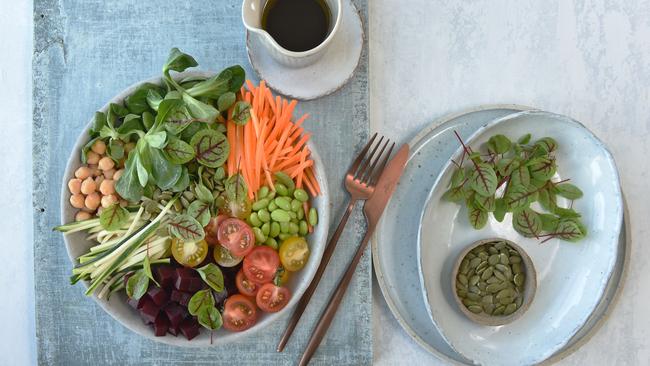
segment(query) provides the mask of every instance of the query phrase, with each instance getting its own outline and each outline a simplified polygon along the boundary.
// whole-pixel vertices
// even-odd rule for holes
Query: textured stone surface
[[[649,233],[647,223],[650,216],[646,188],[650,171],[648,138],[650,130],[650,46],[650,3],[646,0],[614,1],[609,0],[493,1],[436,1],[414,0],[400,6],[389,0],[370,1],[370,80],[371,131],[383,132],[403,141],[407,141],[439,116],[483,104],[500,103],[517,103],[571,116],[585,124],[609,146],[617,162],[623,189],[628,199],[632,226],[632,259],[627,280],[619,302],[602,328],[586,345],[560,363],[564,365],[647,365],[650,359],[650,336],[648,310],[650,306],[650,247],[644,242]],[[374,360],[378,365],[439,365],[444,364],[422,349],[403,331],[386,306],[379,288],[373,288]]]
[[[34,169],[36,325],[38,363],[47,365],[138,364],[244,364],[249,365],[294,364],[305,346],[312,328],[328,296],[352,255],[361,236],[363,221],[360,212],[355,212],[316,294],[284,354],[275,353],[275,347],[286,322],[286,316],[262,332],[242,342],[224,347],[197,349],[176,348],[150,341],[136,335],[114,321],[91,300],[84,297],[82,285],[70,286],[68,280],[71,264],[67,257],[61,235],[50,230],[59,223],[59,193],[64,165],[80,130],[108,99],[136,81],[158,75],[170,48],[176,46],[196,57],[202,69],[217,70],[237,62],[245,67],[249,77],[256,79],[247,62],[239,1],[106,1],[36,0],[34,5],[33,110],[34,115],[33,136]],[[312,114],[305,126],[314,133],[314,139],[325,162],[332,194],[334,219],[340,215],[345,196],[342,189],[341,178],[355,150],[362,146],[368,135],[367,99],[367,51],[364,50],[362,62],[353,80],[337,93],[316,101],[300,103],[297,112]],[[333,325],[314,358],[313,364],[368,365],[372,360],[370,322],[371,299],[370,260],[365,256]],[[360,0],[354,2],[365,18],[367,2]]]

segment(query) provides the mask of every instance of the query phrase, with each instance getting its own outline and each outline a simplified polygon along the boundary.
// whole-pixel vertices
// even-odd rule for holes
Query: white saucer
[[[332,93],[338,90],[350,80],[359,62],[364,42],[364,35],[362,23],[357,8],[348,0],[343,0],[342,5],[342,20],[339,29],[322,58],[312,64],[302,68],[291,68],[281,64],[274,60],[263,45],[259,43],[257,37],[251,37],[247,31],[247,48],[249,61],[259,78],[266,80],[267,85],[275,91],[293,99],[306,100],[315,99]]]

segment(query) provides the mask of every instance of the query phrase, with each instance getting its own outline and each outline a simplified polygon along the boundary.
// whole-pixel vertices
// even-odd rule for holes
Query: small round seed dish
[[[491,326],[504,325],[517,319],[527,310],[533,300],[536,290],[536,274],[534,266],[530,258],[521,247],[510,241],[498,238],[479,240],[468,246],[458,257],[452,275],[452,286],[454,298],[463,314],[476,323]]]

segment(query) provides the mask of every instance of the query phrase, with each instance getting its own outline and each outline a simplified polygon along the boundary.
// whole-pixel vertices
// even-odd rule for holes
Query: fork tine
[[[370,180],[369,186],[375,186],[385,167],[390,157],[395,146],[395,142],[393,142],[388,152],[385,156],[381,164],[379,169],[375,172],[374,173]]]
[[[367,152],[372,145],[374,141],[377,136],[377,133],[375,133],[368,142],[358,155],[348,170],[347,174],[352,175],[354,175],[358,168],[361,162],[365,156]]]
[[[382,143],[384,139],[384,136],[381,136],[380,139],[374,147],[371,152],[369,156],[365,159],[363,163],[355,175],[355,179],[361,181],[363,177],[366,173],[368,168],[372,162],[375,154],[377,150]]]
[[[386,148],[390,142],[390,139],[386,139],[386,140],[381,149],[379,153],[372,163],[372,164],[365,174],[361,177],[360,176],[360,181],[361,181],[366,184],[370,183],[374,171],[384,152]]]

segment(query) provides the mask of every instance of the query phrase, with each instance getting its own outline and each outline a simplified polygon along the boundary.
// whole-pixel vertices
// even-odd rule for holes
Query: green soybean
[[[316,226],[318,222],[318,215],[316,209],[312,207],[313,208],[310,208],[308,217],[308,221],[311,226]]]
[[[260,220],[265,223],[270,221],[271,219],[270,213],[266,209],[262,209],[256,213],[259,219]]]
[[[267,236],[269,235],[270,231],[270,223],[264,223],[261,227],[261,229],[264,235]]]
[[[298,234],[299,230],[299,226],[295,223],[291,222],[290,221],[288,230],[290,234],[294,235]]]
[[[292,210],[290,200],[286,197],[278,197],[274,199],[275,204],[280,208],[286,211],[290,211]]]
[[[258,227],[262,225],[262,221],[259,218],[258,213],[254,212],[249,216],[248,220],[250,224],[254,227]]]
[[[290,176],[285,173],[281,171],[274,173],[274,178],[275,176],[276,181],[283,185],[288,189],[291,190],[295,189],[295,184],[293,180]]]
[[[303,220],[304,218],[304,211],[305,210],[301,209],[296,212],[297,216],[298,221],[299,220]]]
[[[301,202],[307,202],[309,198],[309,197],[306,191],[302,189],[299,188],[295,190],[293,194],[294,197]]]
[[[281,183],[277,183],[279,184],[275,184],[275,190],[279,196],[287,196],[288,192],[288,188],[283,184]]]
[[[278,244],[276,240],[274,238],[270,237],[269,238],[268,237],[264,243],[265,245],[270,247],[276,250],[278,249]]]
[[[270,212],[271,212],[277,209],[278,207],[275,202],[274,199],[272,202],[271,200],[267,208]]]
[[[283,241],[293,236],[290,234],[282,233],[280,234],[279,235],[279,239]]]
[[[280,224],[276,222],[271,222],[270,225],[270,229],[269,236],[272,237],[276,237],[280,234],[281,228],[280,229]]]
[[[285,233],[285,234],[289,232],[289,223],[287,222],[281,222],[280,225],[280,233]]]
[[[302,203],[296,199],[293,199],[291,202],[291,209],[292,211],[298,213],[296,212],[302,211]]]
[[[270,215],[272,220],[280,223],[289,222],[291,219],[287,211],[279,208],[273,211],[272,211]]]
[[[263,198],[254,203],[253,204],[251,207],[253,211],[258,211],[262,209],[267,207],[269,203],[269,200],[265,198]]]
[[[258,190],[257,195],[258,193],[258,199],[260,199],[264,198],[268,195],[269,191],[269,189],[267,186],[263,186]]]
[[[252,230],[256,238],[257,243],[263,243],[265,242],[267,238],[266,237],[263,233],[261,229],[258,227],[253,227]]]
[[[299,235],[304,236],[308,234],[308,226],[306,221],[302,220],[301,220],[299,224]]]

